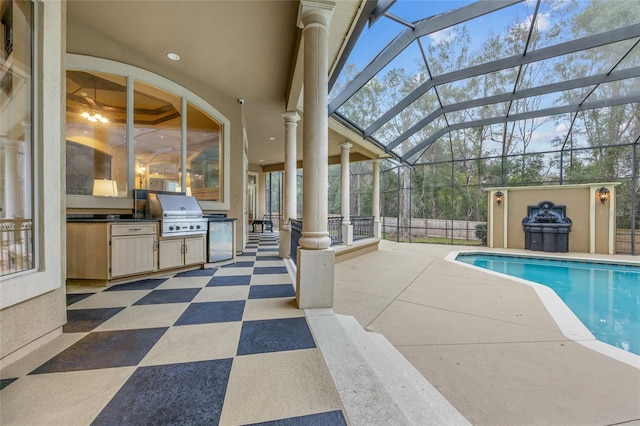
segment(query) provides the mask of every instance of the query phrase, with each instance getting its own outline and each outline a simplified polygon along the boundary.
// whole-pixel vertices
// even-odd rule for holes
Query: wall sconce
[[[93,196],[115,197],[118,195],[117,184],[115,180],[101,179],[95,179],[93,185]]]
[[[610,195],[610,191],[606,187],[602,187],[596,191],[598,192],[597,193],[601,204],[605,204],[609,199]]]
[[[494,199],[497,205],[499,206],[502,204],[504,195],[501,191],[497,191],[494,195]]]

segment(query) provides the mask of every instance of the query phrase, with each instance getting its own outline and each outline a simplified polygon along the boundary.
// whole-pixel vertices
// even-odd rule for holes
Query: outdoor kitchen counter
[[[97,285],[111,285],[166,274],[166,271],[177,272],[200,268],[205,262],[206,246],[205,231],[199,235],[164,238],[159,236],[159,219],[134,219],[126,216],[122,217],[84,215],[67,217],[67,283],[72,284]]]
[[[161,219],[152,218],[138,219],[121,215],[118,217],[108,217],[105,215],[95,215],[87,216],[84,215],[80,216],[67,216],[66,223],[108,223],[112,222],[116,223],[127,222],[157,222]]]

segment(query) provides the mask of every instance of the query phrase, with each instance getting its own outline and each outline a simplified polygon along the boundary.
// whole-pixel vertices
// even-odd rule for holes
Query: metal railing
[[[334,216],[328,218],[328,229],[329,235],[331,239],[331,245],[337,245],[343,243],[342,227],[342,223],[343,217],[341,216]]]
[[[294,219],[290,219],[291,227],[291,239],[290,256],[293,262],[297,265],[297,253],[298,241],[301,236],[302,228],[302,220]]]
[[[278,214],[265,214],[263,218],[264,221],[269,220],[273,222],[274,226],[276,226],[277,227],[282,219],[282,215]]]
[[[351,216],[350,220],[353,227],[353,239],[354,241],[366,238],[372,238],[374,235],[374,216]]]
[[[356,240],[373,237],[373,230],[374,216],[351,216],[350,219],[353,226],[353,238]],[[341,244],[343,243],[342,222],[343,216],[333,216],[328,218],[328,230],[332,246]],[[291,225],[291,251],[290,256],[294,263],[297,264],[297,253],[298,241],[301,236],[302,231],[303,221],[298,219],[290,219]]]
[[[4,219],[0,221],[0,275],[5,275],[26,270],[33,268],[33,245],[32,222],[30,219]]]
[[[331,241],[331,246],[335,245],[342,244],[343,240],[342,229],[342,216],[328,217],[328,230]],[[298,241],[301,236],[303,221],[296,219],[290,219],[291,225],[291,249],[290,256],[294,263],[297,264],[297,253]]]

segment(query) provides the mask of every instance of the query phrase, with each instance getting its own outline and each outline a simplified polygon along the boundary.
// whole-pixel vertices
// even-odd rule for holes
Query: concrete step
[[[468,421],[452,406],[435,389],[382,335],[365,331],[353,317],[334,314],[331,309],[306,310],[308,320],[340,395],[351,425],[469,425]]]
[[[349,420],[349,424],[354,426],[397,425],[410,425],[409,419],[405,416],[389,394],[380,380],[363,356],[343,326],[330,309],[326,310],[313,309],[306,311],[309,324],[328,367],[340,396]]]
[[[420,373],[382,334],[365,331],[353,316],[335,315],[355,343],[361,353],[393,399],[395,403],[409,420],[410,424],[419,425],[466,425],[470,424]]]

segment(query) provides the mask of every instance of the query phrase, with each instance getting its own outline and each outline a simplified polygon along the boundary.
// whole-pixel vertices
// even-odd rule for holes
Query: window
[[[282,172],[270,172],[265,174],[266,186],[265,185],[266,195],[266,204],[265,215],[275,221],[279,220],[281,217],[281,204]]]
[[[67,58],[67,184],[67,208],[131,208],[126,199],[132,199],[132,189],[143,189],[186,192],[196,197],[204,210],[229,210],[229,147],[228,120],[204,100],[179,85],[155,74],[124,64],[102,59],[69,54]],[[108,203],[103,200],[105,195],[122,198]],[[96,190],[105,186],[109,189],[106,193]]]
[[[0,123],[0,277],[35,268],[33,225],[33,174],[32,107],[33,91],[32,68],[32,46],[33,4],[29,1],[4,1],[0,1],[1,44],[0,49],[0,101],[1,110]]]
[[[125,197],[127,192],[127,166],[126,122],[127,110],[126,77],[104,73],[69,70],[66,74],[67,89],[66,106],[66,159],[67,169],[66,176],[67,194],[74,195],[118,196]],[[105,179],[110,185],[108,192],[103,192]]]
[[[181,130],[182,110],[180,97],[161,89],[135,80],[134,87],[134,125],[135,187],[139,189],[146,189],[168,191],[176,191],[180,186],[180,180],[179,171],[181,167]]]
[[[190,103],[187,103],[187,144],[186,179],[184,183],[189,191],[199,200],[206,201],[221,201],[220,189],[222,184],[221,165],[222,156],[221,135],[221,125],[207,114]]]

